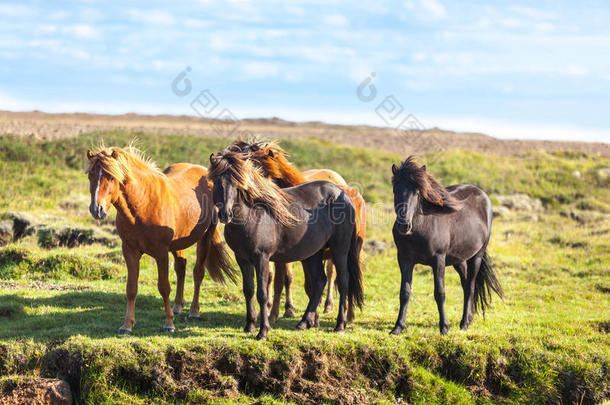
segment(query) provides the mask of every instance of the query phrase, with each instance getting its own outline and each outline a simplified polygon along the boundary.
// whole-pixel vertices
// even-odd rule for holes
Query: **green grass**
[[[58,247],[34,234],[0,249],[0,388],[8,390],[28,374],[65,378],[81,403],[199,403],[368,402],[391,403],[400,399],[413,403],[597,403],[610,396],[610,244],[609,187],[597,174],[599,168],[610,167],[610,160],[573,153],[551,154],[537,151],[508,158],[465,151],[448,151],[420,157],[445,184],[464,182],[479,185],[492,196],[520,192],[541,199],[546,207],[535,222],[529,215],[515,214],[495,220],[490,250],[507,297],[502,301],[495,299],[485,318],[477,314],[468,332],[459,331],[462,296],[458,275],[448,268],[446,311],[452,327],[447,337],[439,336],[431,270],[417,266],[406,329],[400,337],[388,336],[397,315],[399,279],[391,233],[391,164],[405,158],[384,152],[340,146],[314,139],[281,142],[300,169],[327,167],[335,170],[360,189],[368,202],[368,238],[386,241],[387,252],[366,257],[365,289],[366,305],[343,335],[332,334],[336,314],[322,315],[320,329],[295,332],[296,319],[280,319],[271,330],[268,342],[258,342],[242,331],[246,313],[240,286],[222,286],[205,279],[202,290],[202,321],[189,321],[184,313],[176,319],[176,333],[171,337],[159,331],[163,323],[162,302],[156,287],[156,269],[150,257],[143,258],[133,337],[120,339],[114,336],[124,317],[126,272],[108,221],[94,221],[88,213],[89,196],[85,165],[85,150],[103,139],[107,145],[125,145],[133,136],[116,131],[46,142],[22,138],[0,137],[0,212],[28,211],[38,222],[58,227],[103,228],[103,233],[115,242],[74,247]],[[138,146],[164,167],[172,162],[185,161],[206,165],[209,154],[227,145],[224,139],[140,134]],[[301,267],[295,264],[295,303],[301,312],[306,305]],[[587,221],[583,224],[559,214],[568,210],[585,210]],[[192,294],[192,279],[189,273],[186,290],[187,310]],[[189,270],[194,262],[194,249],[188,249]],[[572,173],[577,169],[582,174],[579,180]]]

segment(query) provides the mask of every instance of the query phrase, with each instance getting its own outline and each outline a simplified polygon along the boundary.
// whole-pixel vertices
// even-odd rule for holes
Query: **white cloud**
[[[170,26],[176,24],[176,19],[173,14],[167,11],[161,10],[145,10],[147,11],[132,9],[128,13],[133,22],[142,23],[153,25]]]
[[[0,16],[5,17],[27,17],[35,14],[35,10],[26,6],[17,4],[12,4],[9,3],[5,4],[0,4]]]
[[[62,32],[68,35],[72,35],[78,39],[87,39],[85,40],[95,39],[100,37],[100,31],[95,27],[91,25],[83,24],[75,24],[73,25],[69,25],[62,28]]]
[[[446,17],[447,13],[445,8],[439,1],[435,0],[421,0],[419,3],[420,8],[427,16],[438,19]]]
[[[242,69],[246,78],[257,78],[276,77],[279,73],[279,67],[275,64],[264,62],[248,62],[241,65],[241,69]]]
[[[340,27],[344,27],[348,25],[349,23],[348,19],[343,15],[339,14],[330,14],[332,15],[327,15],[322,17],[322,21],[327,25]]]

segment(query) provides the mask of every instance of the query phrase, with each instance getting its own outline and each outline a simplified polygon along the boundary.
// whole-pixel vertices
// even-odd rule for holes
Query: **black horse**
[[[453,266],[459,274],[464,294],[463,315],[460,326],[463,330],[467,329],[479,307],[484,312],[491,299],[491,291],[503,297],[503,291],[494,273],[486,250],[491,235],[492,207],[488,197],[479,187],[463,184],[453,185],[445,188],[426,172],[425,166],[419,166],[411,155],[400,166],[392,165],[393,179],[394,204],[397,217],[393,227],[393,235],[398,253],[398,263],[401,271],[400,310],[395,326],[391,333],[397,335],[405,328],[406,312],[411,293],[413,266],[418,263],[431,266],[434,274],[434,295],[438,308],[440,319],[439,324],[441,334],[447,334],[449,326],[444,309],[445,294],[444,279],[446,266]]]
[[[270,328],[267,310],[268,299],[269,261],[286,262],[301,261],[311,276],[313,291],[305,313],[296,328],[301,330],[318,325],[317,310],[326,282],[322,258],[325,249],[329,247],[337,270],[337,282],[340,295],[339,311],[335,331],[342,332],[346,325],[346,297],[361,308],[363,301],[362,276],[358,258],[355,222],[356,211],[350,198],[334,184],[324,181],[309,182],[293,187],[281,189],[271,181],[265,178],[249,159],[234,151],[223,151],[211,156],[208,177],[213,183],[213,197],[219,209],[219,220],[225,224],[225,239],[234,252],[243,275],[243,290],[247,307],[246,332],[254,331],[256,312],[253,299],[255,270],[257,282],[257,297],[261,310],[260,329],[256,339],[265,339]]]

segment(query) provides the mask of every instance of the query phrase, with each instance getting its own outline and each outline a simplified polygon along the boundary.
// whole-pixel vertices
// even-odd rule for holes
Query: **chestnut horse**
[[[313,169],[301,172],[287,160],[287,153],[275,142],[255,142],[249,143],[241,141],[237,141],[227,149],[234,151],[247,154],[249,158],[257,162],[264,174],[282,188],[290,187],[310,181],[319,180],[328,181],[336,185],[350,197],[355,206],[357,214],[356,218],[357,246],[359,258],[366,233],[366,209],[364,199],[356,189],[349,187],[341,175],[330,169]],[[273,304],[270,315],[272,322],[278,318],[282,291],[285,286],[286,292],[285,317],[293,317],[295,309],[293,304],[291,287],[293,279],[290,263],[275,263],[275,270]],[[335,283],[336,273],[328,251],[324,257],[327,259],[326,269],[328,284],[324,313],[333,312],[333,287]],[[309,274],[305,272],[305,288],[309,296],[311,292]],[[347,318],[350,323],[354,318],[353,307],[349,301]]]
[[[174,313],[179,313],[184,305],[183,291],[186,261],[183,250],[197,243],[197,259],[193,270],[195,289],[190,311],[192,317],[199,318],[199,291],[206,266],[213,281],[224,282],[226,277],[236,282],[236,275],[217,230],[217,211],[213,204],[210,188],[206,176],[208,171],[204,167],[185,163],[173,164],[163,171],[159,170],[153,162],[144,158],[141,152],[131,146],[123,148],[112,147],[86,151],[89,162],[86,172],[89,176],[91,197],[90,212],[95,219],[103,219],[113,204],[117,211],[116,228],[122,242],[122,251],[128,270],[126,291],[127,303],[125,321],[119,330],[120,335],[131,334],[135,321],[135,302],[138,288],[139,262],[142,255],[146,253],[156,260],[158,272],[158,289],[164,301],[165,313],[164,331],[174,332]],[[174,255],[177,284],[174,309],[170,304],[170,286],[168,276],[168,252]]]

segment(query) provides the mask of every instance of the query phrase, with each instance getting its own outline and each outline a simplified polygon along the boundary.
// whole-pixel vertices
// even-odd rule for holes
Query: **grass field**
[[[186,313],[176,318],[176,333],[170,336],[159,331],[163,323],[162,301],[156,286],[156,270],[151,258],[143,258],[133,337],[119,338],[115,335],[124,317],[126,272],[111,219],[95,222],[88,213],[89,196],[87,176],[83,173],[86,149],[104,140],[107,145],[126,145],[135,135],[118,132],[105,132],[51,141],[37,141],[30,138],[0,137],[0,214],[4,219],[25,213],[35,224],[30,235],[0,248],[0,392],[12,390],[27,376],[61,377],[69,382],[79,403],[246,403],[323,402],[350,403],[599,403],[610,397],[610,181],[602,169],[610,167],[610,159],[569,152],[549,154],[538,150],[508,157],[453,150],[419,157],[444,184],[467,182],[482,187],[497,205],[497,196],[519,192],[543,201],[541,212],[510,211],[495,220],[489,249],[506,293],[504,301],[495,299],[485,318],[477,314],[468,332],[459,331],[463,295],[457,274],[448,268],[446,309],[452,328],[447,336],[440,336],[430,268],[416,267],[406,329],[400,337],[388,336],[397,316],[399,276],[391,234],[393,220],[390,164],[405,158],[391,153],[336,145],[316,139],[282,142],[293,162],[301,169],[326,167],[338,171],[363,194],[368,204],[368,238],[385,242],[386,251],[365,256],[365,306],[343,335],[332,334],[336,313],[321,316],[320,328],[303,332],[293,331],[297,319],[281,319],[274,325],[267,342],[259,342],[242,331],[246,311],[240,285],[217,285],[206,277],[202,290],[202,321],[188,321]],[[196,137],[138,134],[138,145],[162,167],[182,160],[206,165],[209,154],[226,146],[229,140]],[[300,312],[306,307],[302,271],[295,265],[295,303]],[[72,231],[86,236],[85,244],[71,248],[66,246]],[[192,296],[192,276],[187,275],[186,307]],[[188,249],[188,272],[194,262],[194,249]]]

